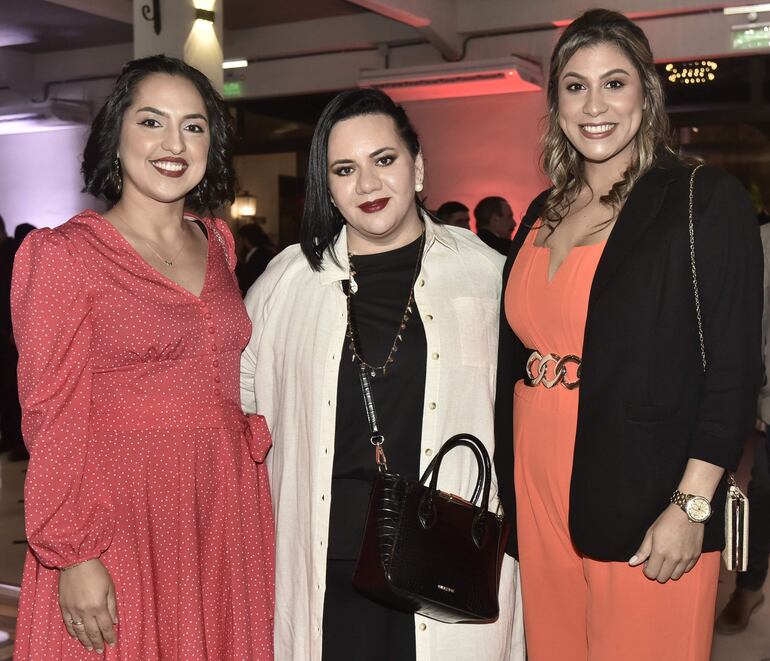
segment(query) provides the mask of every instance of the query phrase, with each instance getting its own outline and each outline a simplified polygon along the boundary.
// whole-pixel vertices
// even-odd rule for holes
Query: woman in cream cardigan
[[[468,231],[435,223],[421,208],[423,162],[417,136],[402,108],[376,90],[353,90],[339,95],[326,107],[315,132],[310,157],[300,245],[291,246],[275,258],[245,298],[255,331],[242,359],[242,399],[245,409],[265,414],[275,442],[269,460],[277,532],[276,611],[275,615],[276,657],[283,660],[307,661],[363,659],[370,661],[409,661],[524,660],[516,562],[507,556],[502,570],[499,619],[484,625],[446,624],[383,607],[356,592],[351,584],[376,468],[357,371],[361,361],[373,370],[372,387],[390,469],[416,480],[446,439],[462,431],[480,437],[492,455],[498,312],[503,258]],[[455,452],[441,469],[441,488],[468,498],[476,481],[476,462],[471,453]],[[495,482],[491,502],[497,502]]]

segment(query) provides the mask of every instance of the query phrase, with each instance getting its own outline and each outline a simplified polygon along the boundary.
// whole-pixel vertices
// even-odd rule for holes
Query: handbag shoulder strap
[[[369,440],[375,449],[375,461],[379,471],[384,472],[388,471],[387,461],[383,446],[385,439],[378,426],[377,416],[372,393],[371,383],[366,365],[359,364],[359,375],[366,413],[371,435]]]
[[[707,366],[702,320],[695,254],[694,215],[694,181],[696,172],[704,165],[700,164],[693,168],[690,176],[689,191],[689,219],[688,217],[691,270],[698,330],[703,371],[705,374]],[[726,471],[728,486],[732,488],[737,488],[734,472]]]
[[[702,361],[702,366],[705,374],[707,366],[700,300],[695,254],[694,213],[694,186],[695,174],[704,164],[698,164],[691,172],[689,184],[689,199],[688,210],[689,216],[688,220],[691,270],[699,338]]]

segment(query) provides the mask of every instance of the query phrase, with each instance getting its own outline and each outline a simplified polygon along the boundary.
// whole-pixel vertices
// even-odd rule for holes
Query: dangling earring
[[[192,194],[197,197],[196,204],[202,205],[203,193],[207,186],[207,179],[204,175],[204,178],[199,183],[193,191]]]
[[[423,184],[420,182],[415,184],[415,191],[419,193],[420,192],[422,192],[423,188]]]
[[[115,186],[119,194],[122,189],[122,183],[121,170],[119,158],[115,157],[113,164],[114,168],[114,174]]]

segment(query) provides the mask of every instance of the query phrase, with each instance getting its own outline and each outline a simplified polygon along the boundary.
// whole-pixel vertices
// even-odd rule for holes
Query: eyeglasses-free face
[[[123,115],[118,152],[122,177],[122,196],[140,197],[167,203],[182,200],[202,180],[206,170],[210,141],[208,119],[204,101],[193,84],[184,77],[164,74],[151,74],[139,82],[134,92],[131,104]]]
[[[586,160],[596,163],[617,162],[630,159],[634,139],[641,126],[644,107],[644,94],[639,74],[630,59],[615,45],[604,43],[579,49],[568,61],[559,77],[558,100],[559,122],[563,132],[574,147]]]
[[[332,128],[327,145],[329,191],[333,202],[346,221],[348,228],[348,244],[351,251],[359,253],[379,252],[400,247],[416,240],[422,229],[415,201],[415,185],[422,182],[423,166],[421,153],[414,159],[397,131],[394,121],[386,115],[374,114],[353,117],[339,122]]]

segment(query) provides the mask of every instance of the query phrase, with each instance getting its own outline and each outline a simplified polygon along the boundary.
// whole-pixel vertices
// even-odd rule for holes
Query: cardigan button
[[[424,454],[428,457],[432,456],[433,452],[431,448],[427,448],[424,452]]]
[[[434,352],[431,357],[432,357],[433,360],[438,360],[439,358],[439,354],[438,352]]]
[[[432,321],[434,317],[430,314],[427,314],[425,318],[426,318],[427,321]]]
[[[427,627],[428,626],[424,623],[420,623],[417,628],[421,631],[425,631]]]
[[[431,410],[435,410],[437,406],[435,402],[430,402],[428,406],[429,409]]]

